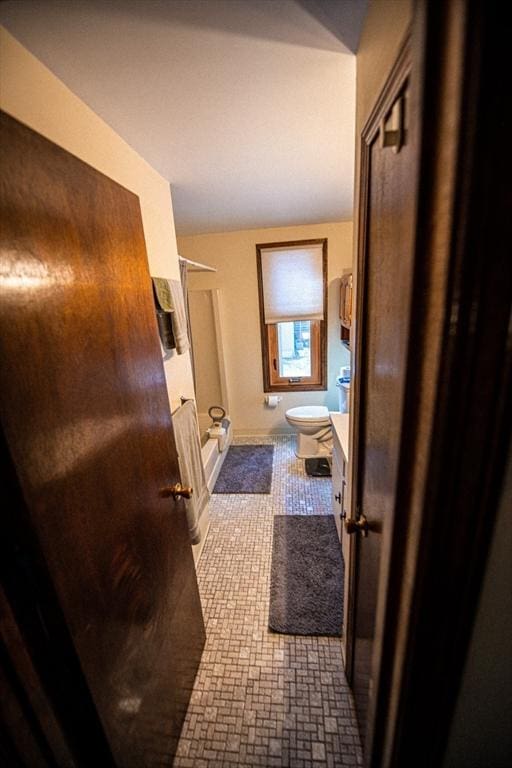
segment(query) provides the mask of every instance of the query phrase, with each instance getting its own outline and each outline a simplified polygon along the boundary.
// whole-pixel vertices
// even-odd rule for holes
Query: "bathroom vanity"
[[[349,413],[330,412],[330,418],[333,429],[332,471],[332,494],[333,512],[338,533],[340,540],[343,545],[343,521],[348,511],[348,492],[347,488],[348,474],[349,444]]]
[[[333,429],[333,445],[331,474],[332,472],[332,507],[338,535],[340,540],[345,569],[344,588],[344,627],[347,627],[347,607],[349,603],[349,578],[351,537],[346,534],[344,527],[344,520],[349,514],[349,451],[349,413],[330,412],[330,417]],[[345,664],[347,659],[346,634],[344,629],[342,640],[342,653]]]

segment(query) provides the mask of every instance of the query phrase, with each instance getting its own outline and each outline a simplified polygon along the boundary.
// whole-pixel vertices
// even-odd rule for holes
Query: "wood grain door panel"
[[[172,757],[204,641],[203,622],[183,503],[161,498],[159,488],[180,479],[157,331],[138,198],[105,176],[2,113],[2,141],[1,414],[3,428],[30,513],[30,519],[55,586],[86,677],[118,766],[161,765],[162,755]]]
[[[387,86],[387,101],[371,120],[372,128],[363,134],[362,190],[363,196],[361,204],[362,238],[359,251],[358,314],[359,380],[357,384],[356,417],[356,455],[357,475],[355,508],[370,522],[370,533],[365,539],[358,533],[354,548],[352,650],[350,671],[362,740],[368,742],[367,724],[372,704],[372,695],[377,689],[375,646],[381,648],[382,638],[377,636],[377,611],[387,592],[383,567],[388,561],[395,508],[398,465],[400,452],[414,264],[414,224],[416,183],[414,134],[409,125],[409,72],[406,47],[399,65]],[[387,144],[388,137],[400,127],[404,130],[401,145],[396,147]]]

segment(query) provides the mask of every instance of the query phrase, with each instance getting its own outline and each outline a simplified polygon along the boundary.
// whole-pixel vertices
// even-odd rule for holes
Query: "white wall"
[[[306,404],[324,404],[331,410],[338,410],[338,396],[334,381],[340,367],[349,363],[349,354],[340,342],[339,307],[339,277],[345,269],[350,269],[352,258],[352,221],[280,228],[257,229],[183,237],[178,238],[179,253],[183,256],[216,267],[217,273],[190,273],[188,285],[192,288],[218,288],[220,292],[220,312],[225,355],[229,408],[235,432],[241,434],[275,433],[291,431],[283,415],[289,407]],[[328,237],[328,391],[312,392],[280,393],[283,399],[276,410],[270,410],[264,404],[264,399],[256,259],[256,243],[262,243]]]
[[[0,106],[7,113],[127,188],[139,197],[150,273],[154,275],[179,279],[179,268],[171,198],[169,184],[84,103],[77,98],[70,90],[6,31],[0,27],[1,72],[0,77]],[[171,410],[178,406],[180,395],[192,397],[194,393],[189,353],[179,356],[173,353],[165,358],[164,366]]]
[[[413,0],[370,0],[364,22],[356,59],[356,136],[360,135],[361,130],[370,114],[376,100],[382,89],[394,63],[405,34],[412,20]]]

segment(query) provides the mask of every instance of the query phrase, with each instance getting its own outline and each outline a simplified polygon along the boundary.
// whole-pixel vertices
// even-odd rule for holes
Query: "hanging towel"
[[[173,422],[182,484],[193,487],[193,493],[191,499],[185,500],[191,543],[198,544],[201,539],[199,523],[202,514],[209,501],[209,493],[206,483],[201,453],[196,408],[193,400],[188,400],[173,413]]]
[[[152,279],[158,303],[160,307],[163,311],[169,312],[173,311],[171,296],[170,292],[169,279],[157,277],[152,277]]]
[[[172,312],[163,308],[169,306],[169,302],[166,301],[165,294],[165,280],[161,278],[152,278],[153,288],[153,293],[156,311],[157,321],[160,339],[163,347],[166,352],[177,348],[174,339],[172,323]]]
[[[152,277],[158,302],[162,310],[166,312],[171,312],[172,329],[175,343],[178,354],[182,354],[189,350],[190,346],[187,330],[187,321],[183,297],[181,282],[177,280],[169,280],[165,278]]]

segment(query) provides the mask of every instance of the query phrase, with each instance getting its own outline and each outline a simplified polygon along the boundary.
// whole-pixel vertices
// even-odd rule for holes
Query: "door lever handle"
[[[370,529],[370,526],[367,519],[364,514],[361,514],[357,520],[351,519],[345,519],[345,529],[347,534],[353,534],[359,531],[363,534],[364,537],[367,537]]]
[[[193,487],[182,486],[179,482],[172,485],[166,486],[160,490],[160,496],[163,498],[167,498],[171,496],[176,500],[179,497],[190,499],[193,493]]]

